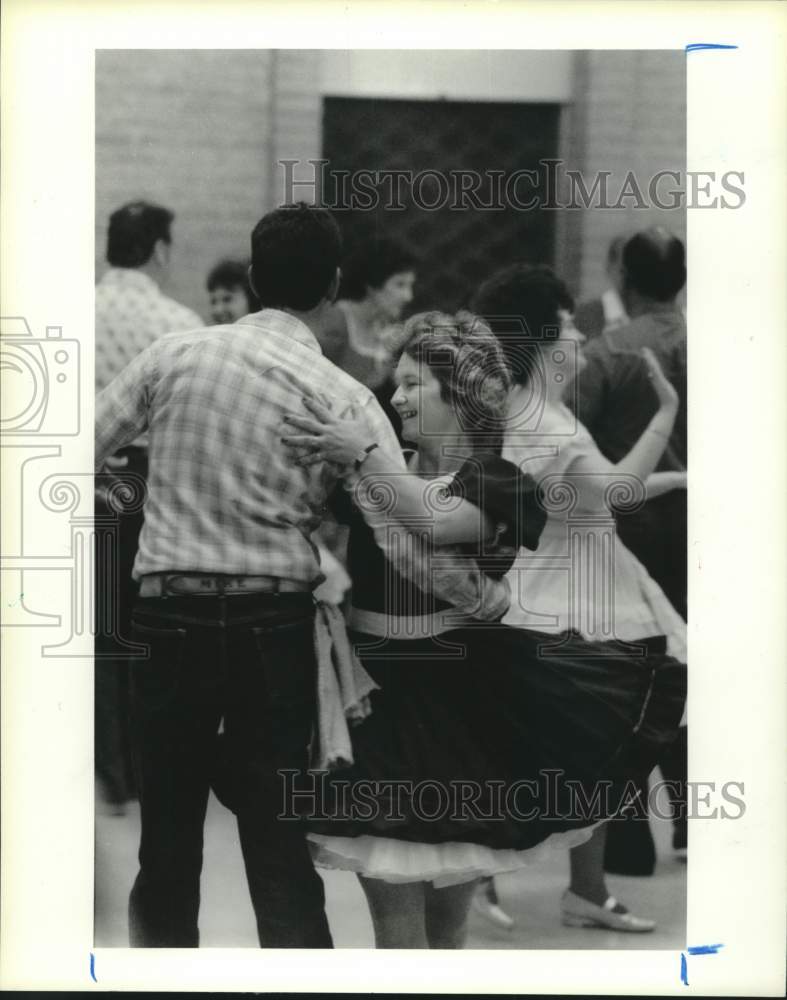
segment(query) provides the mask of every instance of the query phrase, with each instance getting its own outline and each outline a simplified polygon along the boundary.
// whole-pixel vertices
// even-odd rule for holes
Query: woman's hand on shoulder
[[[334,413],[332,405],[325,397],[322,401],[314,395],[304,394],[303,403],[309,415],[305,416],[292,413],[285,415],[281,442],[290,450],[290,456],[295,464],[305,467],[326,461],[343,468],[352,466],[360,452],[373,443],[366,423],[351,406],[347,416],[341,417]]]

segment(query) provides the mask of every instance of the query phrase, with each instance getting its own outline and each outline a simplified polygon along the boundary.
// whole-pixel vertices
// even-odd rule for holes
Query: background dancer
[[[142,494],[147,476],[147,436],[142,434],[106,458],[95,506],[96,523],[112,525],[112,559],[96,559],[96,595],[97,615],[95,690],[95,761],[99,795],[113,814],[123,815],[126,802],[135,796],[128,733],[128,650],[120,640],[129,640],[131,613],[138,588],[131,575],[143,521],[142,510],[117,513],[107,500],[107,487],[113,477],[121,487],[124,482],[132,496]],[[95,392],[100,392],[142,351],[165,333],[198,328],[203,323],[197,314],[164,293],[172,264],[174,213],[167,208],[144,201],[132,201],[114,210],[108,221],[106,252],[107,267],[95,289]]]
[[[594,563],[592,574],[582,562],[595,544],[602,551],[604,530],[609,532],[612,515],[606,500],[616,475],[634,476],[645,484],[649,498],[686,486],[684,477],[669,472],[655,473],[678,414],[678,396],[653,355],[646,348],[639,362],[645,375],[646,405],[655,413],[628,453],[614,464],[603,457],[590,436],[563,403],[567,388],[584,377],[583,335],[573,324],[573,300],[564,282],[548,268],[519,265],[504,269],[479,288],[473,305],[499,334],[516,382],[510,400],[503,455],[550,488],[576,490],[575,514],[550,513],[535,561],[522,553],[509,574],[513,601],[504,621],[513,626],[556,631],[576,629],[592,639],[613,628],[616,639],[641,642],[658,657],[666,651],[685,660],[685,625],[635,556],[616,538],[613,560],[601,567]],[[598,829],[589,842],[571,851],[571,884],[562,901],[563,922],[573,926],[586,924],[637,932],[653,930],[655,922],[631,914],[607,892],[603,864],[607,825]],[[534,395],[542,405],[535,430],[532,426]],[[573,562],[568,575],[561,564],[568,552]],[[598,575],[598,585],[590,590],[584,583]],[[614,596],[612,608],[605,598],[612,587]],[[559,329],[558,339],[545,331]],[[577,593],[582,595],[581,606],[575,606]]]
[[[686,259],[683,241],[661,225],[634,234],[623,247],[621,265],[621,295],[631,321],[588,344],[585,365],[573,404],[580,420],[589,430],[602,454],[613,463],[629,452],[655,413],[655,404],[647,386],[646,373],[636,354],[645,346],[654,353],[678,397],[678,411],[656,469],[685,484],[687,467],[687,321],[678,299],[686,283]],[[687,493],[685,488],[656,493],[650,489],[646,503],[637,510],[617,513],[617,535],[636,556],[661,588],[681,618],[687,620]],[[651,874],[655,854],[648,826],[638,822],[620,822],[611,827],[605,862],[608,870],[626,874]],[[673,849],[684,858],[687,844],[686,793],[687,771],[687,732],[686,728],[659,764],[670,792],[673,815]]]
[[[413,298],[413,287],[416,280],[416,264],[413,256],[394,240],[372,238],[359,245],[342,264],[342,281],[337,302],[327,315],[319,337],[325,356],[374,392],[398,434],[400,430],[399,415],[389,402],[395,388],[392,377],[396,354],[400,345],[401,321],[405,310]]]
[[[244,316],[259,310],[260,304],[249,283],[249,264],[243,261],[227,258],[220,261],[210,269],[206,281],[206,289],[209,293],[211,322],[218,324],[232,323]]]

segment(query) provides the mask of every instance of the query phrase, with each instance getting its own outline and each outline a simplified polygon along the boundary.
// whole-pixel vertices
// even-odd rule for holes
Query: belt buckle
[[[199,577],[199,586],[193,589],[189,587],[188,583],[189,577],[185,574],[179,573],[177,574],[165,574],[161,581],[163,594],[171,596],[186,596],[198,594],[202,591],[208,591],[212,593],[221,592],[220,586],[217,586],[218,582],[215,578]],[[177,581],[186,581],[186,585],[182,587],[178,587]]]
[[[204,594],[214,594],[220,596],[235,594],[251,594],[256,593],[277,594],[284,591],[280,581],[269,578],[259,579],[256,584],[247,577],[241,576],[203,575],[183,573],[165,573],[158,577],[158,586],[162,596],[190,596]]]

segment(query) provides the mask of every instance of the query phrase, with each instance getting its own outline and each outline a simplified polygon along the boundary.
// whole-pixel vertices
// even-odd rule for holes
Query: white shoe
[[[615,912],[614,908],[618,905],[617,900],[611,895],[601,907],[577,895],[570,890],[565,890],[561,900],[562,925],[572,927],[596,927],[627,932],[640,933],[653,931],[657,925],[654,920],[638,917],[628,912]]]
[[[483,893],[474,897],[473,902],[473,908],[491,922],[506,929],[512,929],[515,925],[515,921],[501,908],[499,904],[490,902]]]

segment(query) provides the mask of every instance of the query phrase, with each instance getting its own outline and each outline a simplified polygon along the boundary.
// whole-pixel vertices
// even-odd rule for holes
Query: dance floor
[[[481,949],[680,949],[685,945],[686,899],[686,865],[673,857],[670,847],[671,826],[666,821],[654,821],[653,826],[658,855],[656,874],[646,878],[607,876],[609,890],[633,912],[657,920],[657,930],[647,934],[632,934],[561,926],[558,900],[567,883],[568,859],[561,851],[545,862],[496,879],[500,901],[517,923],[511,931],[497,927],[476,911],[471,912],[467,947]],[[200,929],[202,947],[258,947],[253,914],[247,891],[234,817],[211,797],[206,824]],[[125,816],[98,815],[96,830],[96,922],[95,945],[99,947],[127,947],[127,898],[136,870],[139,824],[137,803],[130,803]],[[373,948],[373,937],[364,897],[354,875],[343,872],[322,872],[326,887],[328,914],[336,948]]]

